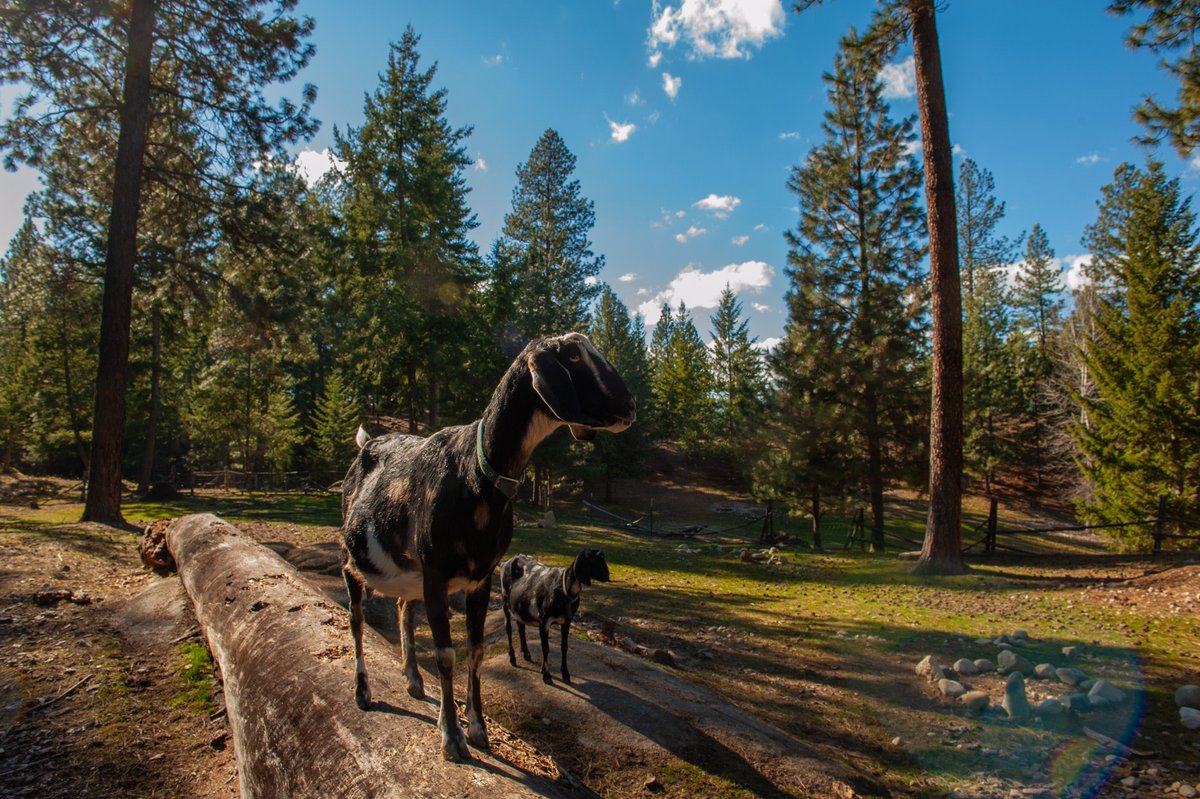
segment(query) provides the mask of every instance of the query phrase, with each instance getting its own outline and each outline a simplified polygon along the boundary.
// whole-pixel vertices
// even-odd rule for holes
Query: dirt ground
[[[784,652],[730,631],[694,629],[685,641],[679,628],[639,619],[624,619],[622,630],[653,649],[671,650],[694,667],[687,681],[664,683],[656,667],[643,668],[619,650],[599,619],[582,615],[580,625],[591,639],[571,651],[577,685],[544,690],[534,666],[508,666],[500,613],[489,614],[489,660],[485,667],[487,712],[602,795],[727,796],[818,795],[812,785],[839,785],[839,795],[945,795],[924,784],[909,758],[877,724],[830,726],[820,711],[839,712],[865,693],[913,684],[910,663],[807,649],[801,665]],[[65,522],[48,535],[28,524],[23,534],[0,536],[0,797],[196,797],[210,799],[239,795],[236,767],[226,728],[218,680],[212,675],[213,700],[188,699],[182,649],[202,640],[188,615],[165,618],[155,630],[131,622],[131,602],[157,579],[143,568],[135,548],[136,532]],[[1200,566],[1186,563],[1148,573],[1144,563],[1085,559],[1027,572],[1030,590],[1052,584],[1073,597],[1170,621],[1200,606]],[[312,544],[287,525],[247,523],[238,526],[279,552],[336,594],[336,546]],[[1173,773],[1200,783],[1195,762],[1129,764],[1117,777],[1134,776],[1140,788],[1127,789],[1114,777],[1103,796],[1165,796]],[[1051,796],[1044,771],[1016,780],[983,770],[963,797]],[[719,496],[688,492],[684,483],[664,486],[660,508],[678,515],[699,511]],[[0,529],[21,530],[22,495],[10,486],[0,500]],[[684,722],[664,728],[661,716],[639,717],[632,709],[659,703]],[[947,748],[988,749],[953,726],[944,734]],[[377,600],[375,621],[386,635],[394,626],[394,608]],[[928,707],[934,698],[918,691],[901,698],[915,709]],[[609,723],[596,723],[592,705],[607,707]],[[745,738],[746,725],[763,727],[757,743]],[[980,615],[1002,615],[1003,607],[979,607]]]

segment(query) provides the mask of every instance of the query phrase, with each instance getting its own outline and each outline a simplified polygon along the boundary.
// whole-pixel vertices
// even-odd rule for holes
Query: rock
[[[1088,712],[1091,708],[1091,704],[1087,695],[1078,693],[1061,696],[1059,700],[1067,710],[1075,712]]]
[[[1080,670],[1073,668],[1058,668],[1056,671],[1056,676],[1059,681],[1069,685],[1075,686],[1080,684],[1086,679],[1086,675]]]
[[[1001,649],[1003,651],[1013,651],[1015,648],[1013,644],[1006,642],[996,644],[997,648]]]
[[[1087,678],[1078,683],[1078,687],[1086,691],[1090,691],[1092,687],[1096,684],[1096,680],[1092,678]]]
[[[938,688],[943,695],[952,698],[956,698],[962,696],[966,690],[962,684],[954,680],[943,678],[938,681]]]
[[[636,653],[638,646],[636,642],[631,637],[626,637],[621,640],[620,645],[623,650],[632,653]]]
[[[1184,727],[1193,730],[1200,730],[1200,710],[1188,707],[1180,707],[1180,720]]]
[[[918,675],[925,676],[930,682],[945,678],[944,671],[936,657],[932,655],[928,655],[916,665],[915,670]]]
[[[1062,703],[1053,698],[1048,698],[1043,700],[1036,706],[1035,711],[1036,715],[1042,718],[1054,718],[1062,715],[1064,711]]]
[[[1176,691],[1174,696],[1175,702],[1178,706],[1200,709],[1200,686],[1194,685],[1183,685]]]
[[[1095,710],[1104,708],[1112,704],[1109,700],[1102,696],[1094,696],[1088,695],[1089,705],[1090,703],[1090,709]]]
[[[655,793],[663,791],[665,787],[657,775],[649,775],[644,782],[644,789],[650,792]]]
[[[1052,664],[1044,663],[1036,666],[1034,670],[1034,675],[1041,679],[1051,679],[1055,677],[1056,673],[1056,669]]]
[[[957,700],[961,703],[969,710],[974,711],[979,711],[985,709],[990,703],[990,697],[986,692],[980,691],[968,691],[960,696]]]
[[[1077,651],[1077,647],[1073,646],[1064,646],[1061,651],[1065,658],[1069,659],[1074,657]]]
[[[1110,683],[1107,680],[1101,679],[1096,681],[1089,691],[1089,698],[1094,704],[1097,697],[1102,698],[1112,704],[1119,704],[1125,701],[1125,692]]]
[[[993,639],[993,643],[998,646],[1005,644],[1012,644],[1013,642],[1011,638],[1006,634],[1001,634]]]
[[[979,638],[975,639],[974,643],[981,646],[988,646],[993,644],[993,640],[989,638]]]
[[[1010,718],[1021,719],[1028,717],[1031,710],[1026,694],[1024,675],[1018,671],[1013,671],[1006,682],[1002,706]]]
[[[1028,660],[1012,651],[1006,650],[1000,653],[997,659],[997,667],[1001,674],[1013,672],[1019,672],[1023,675],[1032,675],[1034,672],[1034,667]]]
[[[1121,780],[1122,785],[1127,788],[1136,788],[1139,784],[1139,779],[1136,777],[1131,775],[1126,777]]]
[[[979,673],[989,673],[996,670],[996,665],[990,660],[986,658],[980,658],[973,661]]]
[[[977,674],[980,670],[974,661],[965,658],[961,658],[952,664],[952,668],[957,674],[969,676]]]
[[[1187,799],[1192,799],[1197,796],[1197,788],[1183,783],[1177,790],[1178,795]]]
[[[903,740],[898,736],[893,738],[891,742],[893,746],[900,746]]]
[[[1029,635],[1027,631],[1023,629],[1017,629],[1012,632],[1010,637],[1015,641],[1029,641]]]
[[[652,654],[652,658],[655,662],[675,668],[678,668],[677,658],[672,651],[661,649],[655,649]]]

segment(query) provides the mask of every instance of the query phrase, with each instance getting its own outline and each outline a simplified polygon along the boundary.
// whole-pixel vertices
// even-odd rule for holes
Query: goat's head
[[[601,582],[610,582],[609,568],[602,550],[596,549],[584,549],[574,560],[572,567],[576,580],[585,585],[590,585],[593,580]]]
[[[560,336],[543,339],[530,344],[523,354],[532,376],[533,387],[551,415],[567,424],[576,439],[591,440],[598,429],[618,433],[628,429],[636,417],[635,400],[622,378],[585,336],[579,333],[569,333]]]

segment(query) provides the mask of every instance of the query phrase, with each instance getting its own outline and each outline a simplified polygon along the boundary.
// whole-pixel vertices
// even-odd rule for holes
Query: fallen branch
[[[90,680],[93,675],[89,673],[67,689],[58,695],[50,699],[42,701],[37,706],[38,710],[50,707],[73,693],[79,688]]]
[[[1113,749],[1126,756],[1149,757],[1154,756],[1155,752],[1147,752],[1134,749],[1114,739],[1084,725],[1083,733],[1089,738],[1109,748]]]

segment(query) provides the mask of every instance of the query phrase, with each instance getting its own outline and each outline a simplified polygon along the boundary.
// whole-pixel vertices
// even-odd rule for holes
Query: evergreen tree
[[[708,350],[704,344],[685,305],[681,302],[673,314],[665,304],[653,337],[650,354],[651,370],[650,386],[657,434],[662,438],[678,441],[689,455],[697,453],[710,432],[713,381]]]
[[[501,244],[515,283],[513,323],[529,338],[559,334],[584,327],[589,306],[599,292],[599,286],[588,280],[598,274],[604,263],[603,257],[594,255],[589,235],[595,221],[594,203],[583,196],[579,181],[572,177],[577,161],[555,129],[547,129],[539,139],[526,162],[518,166],[511,210],[505,217]]]
[[[800,214],[799,226],[788,234],[789,317],[785,331],[785,351],[819,353],[821,360],[785,361],[785,365],[811,369],[804,382],[839,387],[835,401],[848,407],[851,437],[843,445],[870,498],[874,548],[883,548],[883,495],[886,478],[900,474],[903,465],[892,453],[911,452],[912,422],[919,414],[920,355],[924,329],[921,322],[923,293],[918,271],[923,254],[923,216],[918,197],[922,173],[906,148],[912,140],[912,119],[894,122],[882,97],[878,63],[852,30],[836,57],[834,71],[825,75],[829,105],[823,124],[826,137],[792,173],[787,187],[798,196]],[[829,398],[818,392],[816,401]]]
[[[176,185],[178,176],[155,169],[179,161],[171,156],[179,141],[150,139],[150,118],[176,117],[167,129],[187,128],[211,158],[185,161],[187,171],[217,186],[200,200],[207,204],[213,194],[235,194],[256,164],[282,154],[282,146],[316,130],[307,113],[316,91],[306,86],[300,106],[285,99],[272,108],[263,95],[264,86],[293,78],[314,52],[304,41],[312,26],[311,20],[291,17],[294,0],[215,0],[199,4],[137,0],[129,4],[56,4],[51,10],[27,14],[24,3],[10,2],[0,8],[0,75],[29,87],[0,134],[0,147],[9,150],[6,162],[22,161],[38,169],[64,133],[66,117],[82,118],[93,131],[115,130],[117,141],[108,206],[104,287],[93,420],[92,457],[84,519],[120,524],[122,453],[127,390],[131,309],[143,184],[156,180],[167,186]]]
[[[1182,158],[1188,159],[1200,143],[1200,56],[1195,41],[1200,30],[1200,11],[1195,0],[1112,0],[1109,5],[1109,12],[1119,15],[1131,14],[1144,9],[1149,12],[1147,19],[1131,28],[1127,41],[1132,48],[1146,48],[1163,57],[1160,64],[1180,84],[1174,107],[1162,104],[1149,95],[1135,110],[1134,117],[1149,130],[1142,142],[1152,145],[1166,138]],[[1183,54],[1172,61],[1166,56],[1181,50]]]
[[[995,230],[1005,215],[1005,204],[995,199],[993,175],[967,158],[961,166],[957,189],[959,247],[965,292],[963,300],[964,460],[967,469],[982,476],[986,492],[991,494],[997,472],[1002,465],[1013,462],[1013,429],[1020,412],[1016,360],[1013,349],[1009,293],[1006,286],[1005,268],[1015,257],[1013,244]]]
[[[337,373],[333,372],[327,378],[313,415],[310,435],[313,451],[312,465],[314,469],[330,476],[343,473],[348,467],[356,450],[355,435],[359,421],[359,413],[343,381]]]
[[[419,37],[410,26],[389,52],[388,65],[375,92],[365,99],[363,126],[335,132],[337,156],[347,163],[337,193],[337,232],[348,263],[337,260],[330,265],[335,291],[333,314],[344,320],[346,366],[356,392],[375,415],[404,406],[412,433],[424,409],[432,426],[438,422],[441,389],[449,365],[458,362],[465,331],[462,312],[479,273],[477,247],[467,236],[478,224],[468,205],[464,171],[471,162],[463,145],[471,128],[453,129],[446,120],[446,92],[432,88],[437,66],[420,69]]]
[[[1013,303],[1019,330],[1023,336],[1021,380],[1029,454],[1039,488],[1046,468],[1050,410],[1048,400],[1054,365],[1054,338],[1061,329],[1061,316],[1064,305],[1061,270],[1044,230],[1035,224],[1027,240],[1022,267],[1016,278],[1013,293]]]
[[[631,429],[618,436],[598,436],[594,442],[595,459],[603,466],[605,478],[605,501],[612,501],[612,482],[614,477],[628,477],[640,473],[647,445],[647,402],[649,395],[649,368],[644,325],[640,316],[631,319],[629,311],[609,286],[604,284],[591,315],[587,333],[593,343],[624,379],[635,399],[638,410],[638,421]]]
[[[749,451],[747,444],[756,428],[756,421],[763,416],[763,402],[766,389],[763,362],[748,331],[748,321],[741,318],[741,304],[727,284],[722,292],[716,312],[711,318],[713,342],[711,363],[713,377],[715,422],[712,432],[720,450],[739,468],[747,463]]]
[[[1088,519],[1103,522],[1124,522],[1153,515],[1159,495],[1166,495],[1170,515],[1200,517],[1200,232],[1189,200],[1181,196],[1179,179],[1168,180],[1161,163],[1151,162],[1144,171],[1126,163],[1117,168],[1112,183],[1104,187],[1096,222],[1085,231],[1084,243],[1094,255],[1087,272],[1095,292],[1090,328],[1081,354],[1094,387],[1091,393],[1078,396],[1081,413],[1072,429],[1080,452],[1080,466],[1093,491],[1080,508]],[[1117,536],[1130,548],[1147,545],[1149,532],[1142,528],[1127,528]]]

